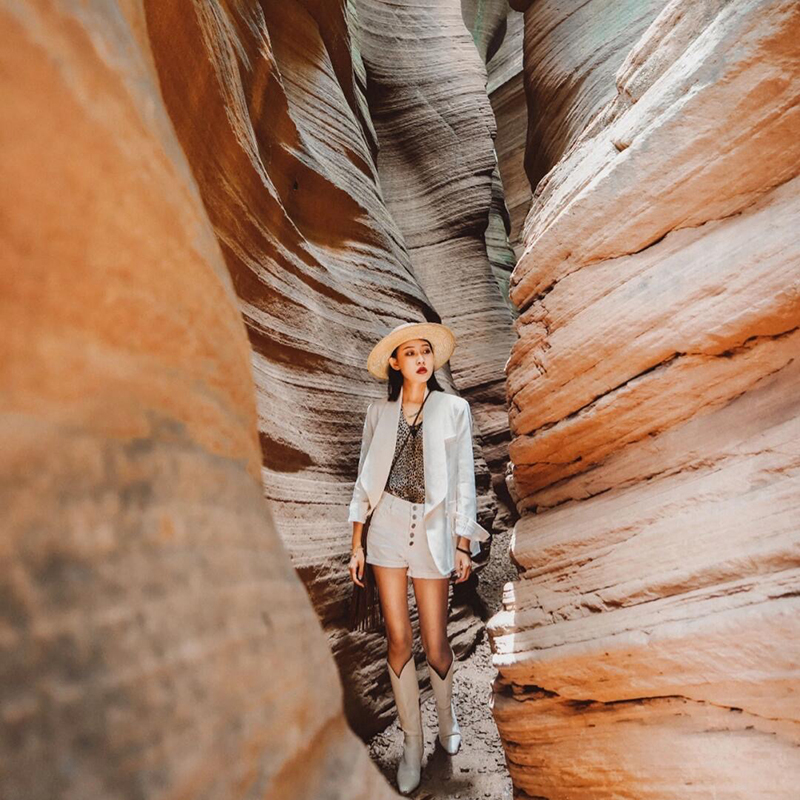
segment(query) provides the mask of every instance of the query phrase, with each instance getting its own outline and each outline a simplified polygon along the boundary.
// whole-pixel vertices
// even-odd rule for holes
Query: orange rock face
[[[149,43],[149,22],[138,4],[42,2],[0,4],[3,114],[0,124],[0,410],[0,502],[4,521],[0,563],[0,764],[0,795],[6,800],[76,798],[388,797],[394,795],[344,721],[340,678],[307,595],[277,534],[263,498],[251,351],[224,256],[161,97]],[[182,87],[188,103],[204,86],[188,82]]]
[[[524,515],[516,527],[511,552],[521,569],[520,581],[507,585],[503,609],[488,626],[498,670],[494,710],[515,784],[527,796],[577,798],[793,797],[800,779],[798,690],[800,545],[796,521],[800,516],[800,371],[800,251],[795,227],[800,211],[800,56],[798,4],[789,2],[696,4],[676,1],[661,6],[608,44],[617,65],[589,75],[531,130],[527,163],[542,172],[524,228],[523,254],[511,278],[510,296],[520,310],[517,341],[508,364],[514,494]],[[591,66],[595,53],[579,18],[544,2],[525,11],[526,84],[530,101],[567,91],[557,77],[574,61]],[[589,2],[580,13],[605,13],[606,4]],[[559,41],[571,44],[562,56],[552,50]]]

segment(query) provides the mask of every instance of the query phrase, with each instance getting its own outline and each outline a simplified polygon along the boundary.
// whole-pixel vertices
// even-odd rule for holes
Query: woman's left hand
[[[472,563],[471,556],[456,548],[455,555],[455,569],[457,577],[454,583],[460,583],[468,579],[471,573]]]

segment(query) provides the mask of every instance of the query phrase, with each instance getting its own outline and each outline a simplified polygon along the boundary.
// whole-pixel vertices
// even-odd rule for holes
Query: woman
[[[451,358],[456,338],[446,326],[435,323],[403,323],[374,345],[366,364],[377,379],[388,380],[388,399],[373,401],[367,409],[357,477],[348,519],[353,523],[353,551],[349,567],[352,580],[362,587],[365,558],[360,535],[369,510],[373,509],[368,535],[366,560],[374,570],[388,640],[387,665],[404,740],[403,754],[397,769],[398,788],[403,794],[412,791],[420,782],[423,742],[417,674],[412,654],[412,634],[407,601],[407,577],[411,577],[418,610],[421,637],[437,709],[440,743],[450,755],[459,751],[461,736],[452,701],[453,655],[447,636],[449,581],[462,582],[470,577],[472,561],[489,533],[477,523],[471,413],[467,400],[444,392],[433,374]]]

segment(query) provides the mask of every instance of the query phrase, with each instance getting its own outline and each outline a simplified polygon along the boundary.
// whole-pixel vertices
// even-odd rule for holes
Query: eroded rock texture
[[[529,132],[527,170],[538,181],[524,230],[524,253],[511,278],[511,297],[520,310],[517,341],[508,366],[514,492],[525,515],[516,526],[511,552],[523,571],[489,627],[498,670],[494,711],[520,797],[582,798],[793,797],[800,778],[800,710],[798,706],[800,519],[800,241],[795,230],[800,207],[800,43],[800,10],[794,2],[693,3],[682,0],[667,4],[533,3],[525,14],[526,85],[537,120]]]
[[[368,77],[368,100],[379,142],[378,169],[385,203],[401,228],[409,254],[413,273],[441,320],[455,331],[459,344],[450,362],[456,386],[470,402],[480,430],[484,456],[503,491],[508,429],[503,369],[513,342],[510,310],[488,265],[486,235],[492,194],[494,120],[486,92],[486,68],[466,27],[459,0],[438,0],[406,6],[387,0],[358,0],[363,57]]]
[[[161,97],[148,42],[149,22],[139,4],[44,2],[0,2],[3,114],[0,126],[0,256],[0,501],[4,522],[0,563],[0,795],[6,800],[52,800],[56,798],[366,798],[394,796],[345,722],[339,677],[323,632],[263,501],[251,352],[225,261]],[[219,123],[208,83],[187,81],[182,88],[187,102],[205,96],[209,127]],[[248,187],[229,183],[220,189],[236,196]],[[257,224],[240,213],[235,222],[244,227]]]
[[[495,89],[521,74],[522,52],[522,15],[511,11],[506,0],[462,0],[462,17],[486,65],[487,73],[486,91],[497,119],[495,142],[495,162],[492,174],[492,203],[485,237],[487,250],[494,274],[513,319],[518,313],[509,298],[509,280],[517,259],[511,240],[513,214],[509,214],[509,203],[520,203],[520,196],[514,196],[515,185],[525,184],[524,207],[528,209],[530,197],[529,186],[521,166],[521,154],[519,167],[508,155],[508,149],[521,153],[523,148],[513,145],[516,127],[511,120],[524,119],[525,100],[522,91],[512,93],[512,107],[499,117],[495,96]],[[522,224],[514,226],[517,237]],[[508,188],[503,184],[506,178],[510,184]],[[504,164],[501,177],[501,160]]]
[[[480,520],[489,528],[505,519],[489,481],[503,489],[508,430],[502,371],[512,343],[511,316],[491,271],[484,236],[491,202],[492,120],[485,94],[485,71],[454,2],[421,4],[408,9],[381,2],[322,3],[315,0],[290,1],[184,4],[146,1],[147,26],[166,104],[196,179],[236,289],[252,347],[265,487],[279,531],[326,630],[344,681],[349,721],[363,734],[380,727],[394,712],[385,668],[385,637],[347,634],[344,624],[352,586],[346,566],[352,534],[346,511],[352,491],[366,405],[387,390],[365,370],[366,355],[377,339],[400,321],[442,318],[459,334],[457,353],[441,381],[472,400],[479,444]],[[480,621],[463,605],[452,615],[451,632],[457,657],[472,648]]]
[[[531,200],[531,182],[525,171],[524,161],[528,120],[527,104],[524,85],[523,52],[524,15],[508,8],[506,20],[506,32],[501,46],[487,63],[488,80],[487,89],[497,124],[497,134],[495,143],[498,177],[502,182],[504,203],[507,215],[505,223],[507,237],[513,253],[510,266],[512,271],[523,250],[522,230]]]

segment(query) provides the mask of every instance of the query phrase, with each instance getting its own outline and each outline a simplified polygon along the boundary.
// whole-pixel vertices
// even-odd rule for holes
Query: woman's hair
[[[391,364],[387,364],[389,377],[388,384],[388,400],[393,401],[398,398],[404,381],[402,373],[398,370],[393,369]],[[431,375],[427,381],[428,391],[444,391],[436,378],[435,373],[432,371]],[[397,358],[397,351],[400,345],[392,351],[391,356]],[[433,346],[429,340],[423,339],[430,347],[433,352]]]

